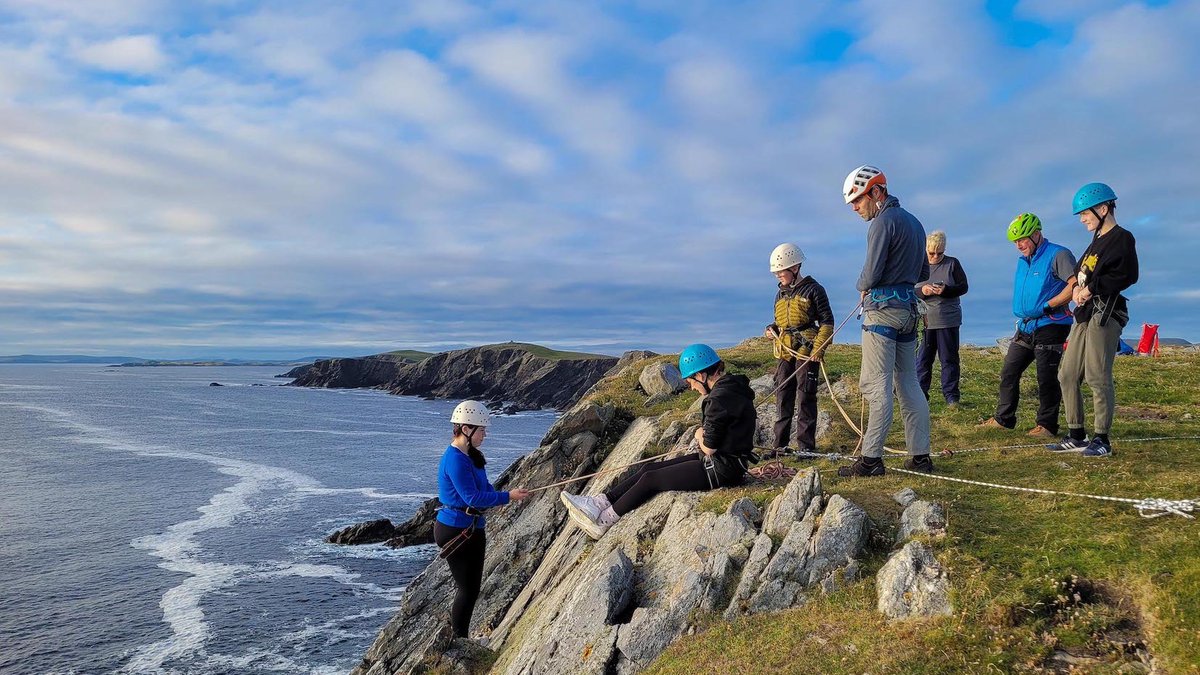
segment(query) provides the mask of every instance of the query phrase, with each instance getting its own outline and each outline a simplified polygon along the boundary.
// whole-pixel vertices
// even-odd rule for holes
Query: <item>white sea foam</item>
[[[299,493],[315,496],[330,496],[348,494],[358,494],[371,499],[388,500],[424,500],[436,497],[436,494],[420,493],[389,493],[381,492],[376,488],[371,487],[357,488],[336,488],[313,487],[299,489]],[[395,474],[417,481],[417,476],[413,474],[403,473]]]

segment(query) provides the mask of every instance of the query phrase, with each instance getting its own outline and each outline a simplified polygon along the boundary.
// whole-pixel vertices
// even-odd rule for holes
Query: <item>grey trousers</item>
[[[1073,429],[1085,428],[1081,383],[1085,380],[1092,392],[1094,412],[1094,434],[1106,434],[1110,432],[1115,406],[1113,375],[1113,366],[1122,328],[1118,321],[1110,320],[1106,326],[1101,327],[1097,316],[1087,322],[1074,324],[1068,338],[1068,344],[1059,369],[1058,377],[1063,397],[1067,427]]]
[[[871,331],[863,331],[863,338],[860,389],[868,404],[869,418],[864,434],[862,454],[867,457],[881,457],[886,439],[892,424],[894,397],[899,397],[908,454],[921,455],[930,453],[930,418],[929,405],[919,384],[916,369],[916,341],[900,342]],[[916,331],[918,315],[914,312],[899,307],[865,311],[864,325],[886,325],[905,333]]]

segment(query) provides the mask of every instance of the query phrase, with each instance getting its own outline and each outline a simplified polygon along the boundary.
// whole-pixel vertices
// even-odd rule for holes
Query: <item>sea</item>
[[[326,535],[349,524],[384,517],[401,522],[436,492],[436,466],[449,440],[449,415],[456,401],[431,401],[365,390],[332,390],[284,387],[277,367],[108,367],[68,365],[0,365],[0,673],[345,673],[355,666],[399,605],[405,587],[434,557],[433,545],[394,550],[381,545],[339,546],[323,543]],[[492,479],[514,460],[534,448],[558,415],[542,410],[495,418],[484,448]]]

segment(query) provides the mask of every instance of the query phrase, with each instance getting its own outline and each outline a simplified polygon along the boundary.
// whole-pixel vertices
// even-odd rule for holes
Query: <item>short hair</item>
[[[944,251],[946,244],[946,235],[944,231],[938,230],[931,233],[927,236],[926,248],[933,247],[942,249]]]
[[[702,374],[712,376],[725,371],[725,365],[723,361],[717,361],[717,362],[704,369],[701,370],[694,374]]]

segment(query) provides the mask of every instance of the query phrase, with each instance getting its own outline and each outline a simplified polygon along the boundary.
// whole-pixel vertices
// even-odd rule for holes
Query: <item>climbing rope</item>
[[[935,474],[929,474],[901,468],[893,468],[892,470],[921,477],[972,485],[1022,492],[1072,497],[1131,504],[1137,509],[1141,517],[1149,519],[1174,514],[1190,519],[1196,518],[1190,514],[1200,508],[1200,499],[1171,500],[1158,498],[1145,498],[1141,499],[1117,497],[1016,486],[958,478]]]

